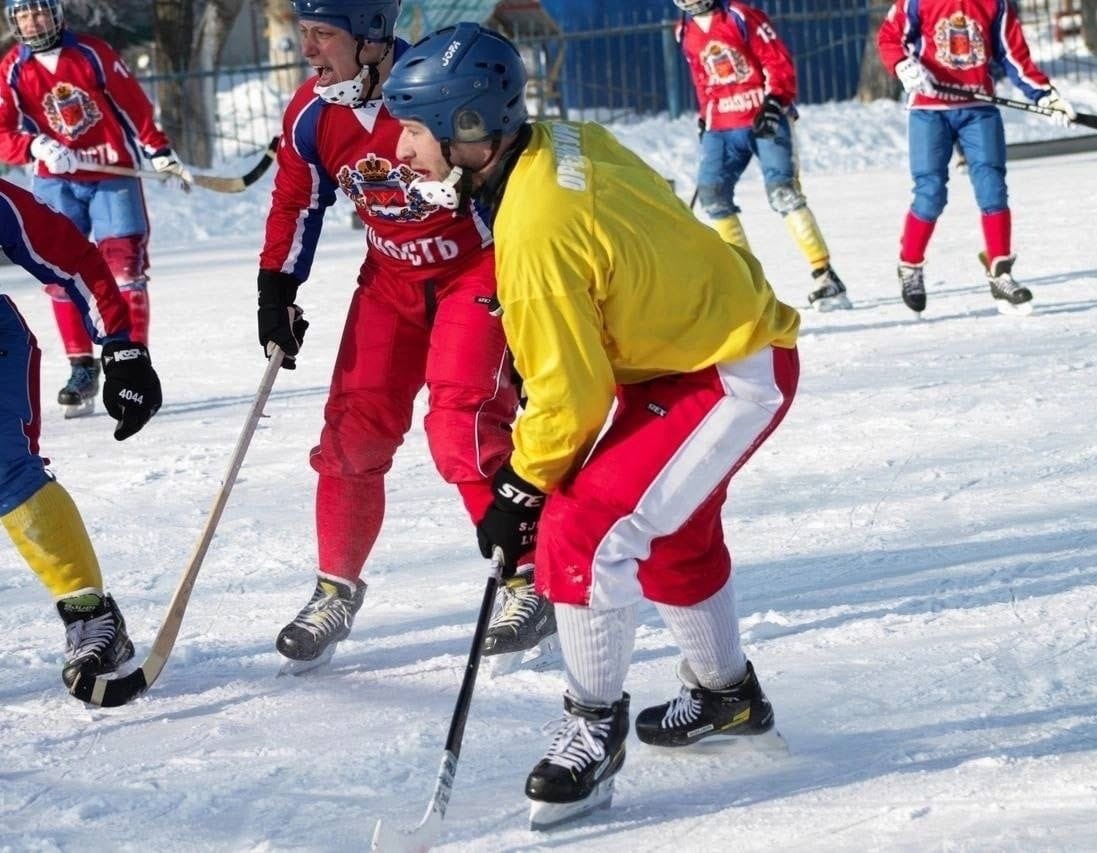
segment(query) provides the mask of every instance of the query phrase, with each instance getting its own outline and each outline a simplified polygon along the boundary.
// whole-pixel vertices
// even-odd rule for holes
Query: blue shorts
[[[750,127],[719,131],[708,131],[702,136],[697,185],[699,202],[703,211],[712,218],[724,218],[740,212],[741,208],[735,203],[734,196],[736,185],[753,157],[757,156],[767,192],[771,195],[773,188],[792,185],[797,177],[791,132],[787,118],[782,116],[777,135],[771,138],[757,138]]]
[[[46,461],[38,453],[38,441],[41,424],[39,390],[40,351],[35,338],[9,296],[0,295],[0,515],[5,515],[21,505],[46,484],[50,479],[45,470]]]
[[[908,123],[910,172],[914,182],[914,199],[910,209],[923,221],[936,222],[947,202],[948,169],[954,146],[958,144],[967,159],[969,176],[979,208],[985,215],[1008,209],[1006,182],[1006,151],[1003,125],[998,109],[992,106],[940,110],[918,109],[910,110]]]
[[[149,224],[141,182],[138,178],[121,177],[89,182],[74,181],[63,177],[41,177],[36,175],[32,181],[32,190],[36,198],[63,214],[75,224],[83,234],[98,243],[109,238],[148,234]]]

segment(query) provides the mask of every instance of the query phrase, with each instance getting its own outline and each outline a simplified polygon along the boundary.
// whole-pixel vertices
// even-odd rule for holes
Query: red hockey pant
[[[490,481],[495,471],[509,458],[512,447],[510,428],[518,402],[511,375],[510,358],[499,317],[491,316],[489,303],[495,292],[493,255],[484,251],[475,262],[446,277],[416,282],[365,265],[350,307],[334,371],[319,445],[312,450],[311,464],[319,474],[316,517],[320,572],[347,579],[357,579],[379,532],[384,512],[384,478],[411,424],[415,397],[425,384],[429,392],[425,431],[434,463],[445,481],[456,484],[472,521],[480,520],[491,501]]]
[[[731,558],[724,541],[721,512],[731,478],[783,419],[795,393],[799,372],[798,351],[768,347],[744,360],[619,388],[615,417],[576,476],[548,497],[539,528],[535,562],[537,587],[553,601],[607,610],[628,606],[643,598],[668,605],[689,606],[704,601],[724,586],[731,574]]]

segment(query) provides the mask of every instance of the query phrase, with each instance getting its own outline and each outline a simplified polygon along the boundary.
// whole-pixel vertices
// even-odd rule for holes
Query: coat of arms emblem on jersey
[[[101,120],[102,115],[96,103],[86,92],[67,83],[61,82],[52,87],[43,98],[43,108],[50,126],[53,131],[70,139],[75,139],[84,133]]]
[[[986,50],[985,41],[977,23],[967,18],[963,12],[957,11],[948,17],[938,21],[934,28],[934,41],[937,61],[947,67],[958,69],[978,68],[986,63]]]
[[[719,85],[740,82],[749,79],[752,70],[750,65],[740,52],[721,42],[713,41],[707,44],[701,54],[701,60],[709,76],[709,85]]]
[[[354,168],[342,166],[337,175],[339,186],[354,203],[362,215],[397,221],[420,221],[439,208],[424,201],[419,193],[410,185],[421,177],[408,166],[401,164],[395,166],[386,158],[371,154],[355,162]]]

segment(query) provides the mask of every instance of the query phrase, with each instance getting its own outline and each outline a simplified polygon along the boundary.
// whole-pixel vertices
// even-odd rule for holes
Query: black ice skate
[[[746,675],[742,681],[722,690],[709,690],[699,685],[685,661],[679,667],[678,674],[684,685],[677,697],[669,702],[643,710],[636,718],[636,736],[645,743],[657,746],[685,746],[714,735],[737,736],[755,736],[769,733],[774,728],[774,717],[771,705],[762,690],[749,660]],[[774,731],[773,739],[780,738]]]
[[[536,830],[544,830],[586,815],[600,808],[608,808],[612,799],[614,776],[623,765],[625,758],[625,744],[629,723],[629,694],[625,694],[610,707],[595,707],[582,704],[565,694],[564,701],[565,715],[548,751],[528,776],[525,791],[531,801],[530,828]]]
[[[326,577],[318,577],[311,599],[291,623],[287,624],[279,633],[276,642],[277,651],[290,660],[282,668],[279,674],[301,674],[326,664],[331,658],[338,643],[349,636],[355,616],[363,603],[366,586],[365,582],[357,581],[354,586]]]
[[[1032,293],[1028,288],[1018,284],[1013,278],[1011,272],[1016,255],[995,258],[988,263],[986,252],[981,252],[979,257],[985,269],[992,296],[1000,313],[1028,315],[1032,310]]]
[[[911,310],[919,314],[925,310],[927,301],[924,280],[923,264],[910,264],[900,263],[897,270],[903,302]]]
[[[58,394],[58,403],[62,406],[63,415],[66,419],[79,417],[93,413],[95,408],[95,402],[99,389],[99,366],[92,357],[71,358],[71,373],[68,381]]]
[[[65,662],[62,673],[63,682],[70,692],[82,676],[93,677],[114,671],[134,655],[134,647],[128,636],[124,620],[111,595],[89,592],[69,596],[57,601],[57,609],[66,627],[66,641]]]
[[[526,665],[537,671],[547,668],[559,660],[557,629],[553,604],[534,590],[532,571],[516,575],[506,581],[501,590],[501,602],[488,628],[483,647],[483,655],[490,659],[489,667],[492,678],[504,675]]]
[[[809,304],[818,311],[823,312],[840,309],[852,309],[851,303],[847,296],[845,285],[829,265],[820,269],[813,270],[812,274],[816,287],[808,296]]]

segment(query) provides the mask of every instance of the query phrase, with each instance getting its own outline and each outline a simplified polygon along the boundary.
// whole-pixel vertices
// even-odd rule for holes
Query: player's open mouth
[[[331,67],[327,66],[312,66],[317,75],[317,82],[319,85],[326,86],[336,82],[334,73]]]

